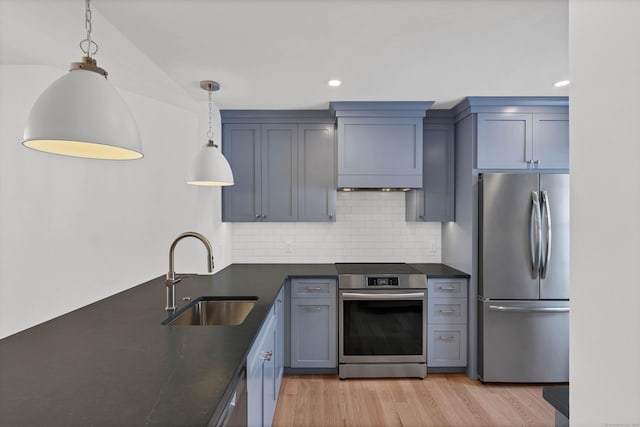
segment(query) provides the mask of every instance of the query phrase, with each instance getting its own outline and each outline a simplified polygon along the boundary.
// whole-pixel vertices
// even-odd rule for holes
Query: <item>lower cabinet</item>
[[[467,365],[467,315],[468,311],[467,288],[467,279],[457,278],[435,278],[428,280],[428,305],[427,310],[428,314],[427,327],[427,366],[440,368],[453,367],[463,367]]]
[[[247,357],[247,396],[248,426],[271,426],[276,407],[283,369],[283,294],[283,288],[280,292],[261,329],[256,340]]]
[[[291,362],[291,368],[335,368],[337,364],[337,346],[336,279],[326,278],[307,278],[303,279],[291,279],[291,350],[290,354]]]
[[[284,328],[285,318],[285,286],[282,287],[276,298],[274,305],[274,312],[275,318],[276,340],[274,356],[275,358],[275,365],[276,387],[275,391],[276,401],[280,388],[284,371],[284,344],[285,338],[284,336],[285,332]]]

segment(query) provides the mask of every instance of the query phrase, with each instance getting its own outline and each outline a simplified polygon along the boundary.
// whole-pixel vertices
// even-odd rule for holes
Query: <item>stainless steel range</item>
[[[336,267],[339,277],[339,378],[386,377],[415,377],[424,378],[426,374],[426,312],[427,292],[426,275],[408,265],[401,263],[365,263],[355,264],[337,263]]]

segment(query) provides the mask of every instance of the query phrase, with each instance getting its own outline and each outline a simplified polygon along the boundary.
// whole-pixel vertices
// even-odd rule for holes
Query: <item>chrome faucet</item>
[[[165,287],[166,285],[166,303],[165,310],[172,311],[176,309],[176,302],[175,285],[182,279],[174,272],[174,251],[179,241],[187,237],[193,237],[201,241],[205,245],[207,252],[207,264],[208,272],[213,272],[214,266],[214,262],[212,246],[205,236],[199,233],[193,232],[184,232],[177,237],[172,243],[169,252],[169,270],[166,276]]]

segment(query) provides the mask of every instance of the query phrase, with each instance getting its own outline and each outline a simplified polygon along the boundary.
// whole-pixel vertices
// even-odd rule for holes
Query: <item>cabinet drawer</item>
[[[467,298],[457,298],[435,297],[428,300],[428,324],[467,324]]]
[[[335,298],[336,294],[336,279],[292,279],[291,283],[292,287],[292,298]]]
[[[441,278],[443,279],[428,279],[428,294],[429,298],[436,297],[467,297],[467,279],[457,278],[447,279]]]
[[[430,367],[443,367],[466,366],[467,362],[467,325],[429,325],[427,335],[427,365]]]

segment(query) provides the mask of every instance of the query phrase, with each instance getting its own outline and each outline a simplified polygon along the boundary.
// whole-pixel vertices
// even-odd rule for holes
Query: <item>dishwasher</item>
[[[234,379],[234,383],[230,397],[227,400],[221,415],[218,420],[214,425],[217,427],[246,427],[248,422],[247,415],[247,395],[246,372],[246,368],[243,368],[236,378]]]

